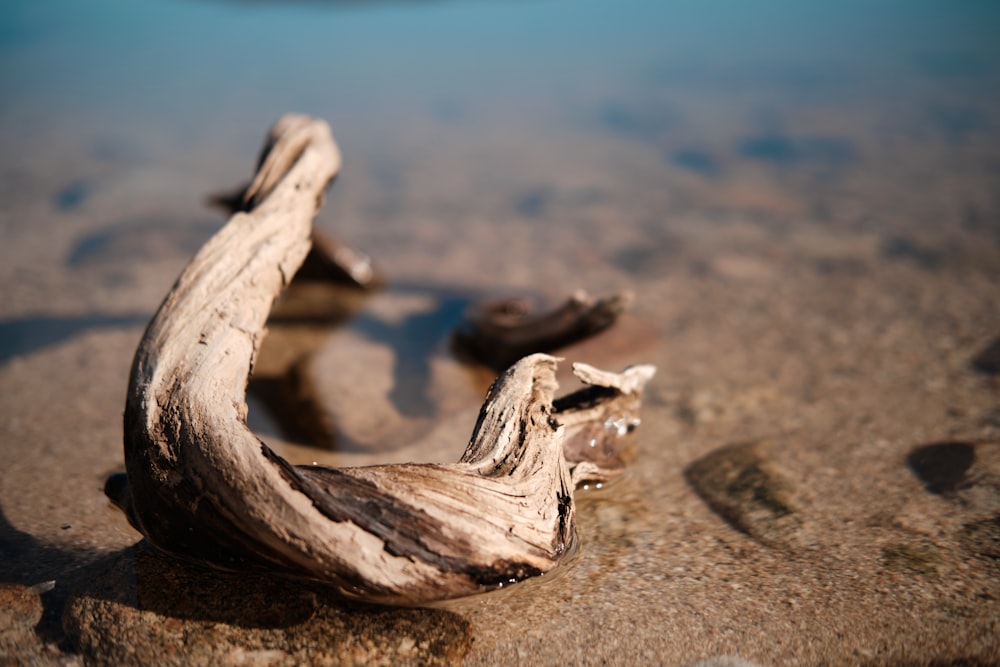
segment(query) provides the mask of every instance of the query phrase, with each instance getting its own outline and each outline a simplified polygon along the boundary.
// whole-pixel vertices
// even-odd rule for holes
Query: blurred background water
[[[332,117],[377,110],[376,119],[432,114],[445,118],[468,106],[498,106],[524,114],[544,104],[569,105],[599,93],[609,95],[660,88],[725,90],[732,95],[765,87],[782,100],[846,99],[879,90],[883,96],[919,80],[946,79],[996,84],[996,33],[1000,12],[992,2],[772,2],[573,2],[218,2],[24,2],[9,0],[2,15],[5,116],[24,121],[42,109],[61,108],[77,119],[103,119],[106,124],[132,117],[173,119],[172,125],[210,127],[239,110],[238,119],[253,113],[269,118],[291,107]]]
[[[0,135],[3,200],[47,192],[59,209],[74,208],[96,192],[102,168],[113,162],[134,168],[183,155],[186,173],[197,167],[205,188],[218,187],[208,166],[226,164],[257,144],[263,128],[287,110],[328,118],[350,161],[376,160],[373,170],[389,187],[414,161],[430,160],[436,142],[466,147],[466,164],[499,161],[544,137],[611,137],[627,148],[654,183],[679,171],[708,179],[727,173],[732,157],[766,167],[816,165],[830,171],[866,159],[875,164],[887,144],[901,137],[931,144],[982,145],[973,161],[990,148],[989,166],[980,161],[969,168],[996,170],[997,112],[1000,89],[1000,10],[993,2],[703,2],[599,1],[343,2],[51,1],[8,0],[0,11]],[[524,212],[538,211],[540,194],[522,201]],[[40,161],[63,163],[66,172],[40,167]],[[555,164],[580,158],[568,152],[552,157]],[[620,164],[610,160],[599,167],[611,174]]]
[[[261,128],[289,109],[329,118],[349,153],[376,150],[424,120],[474,143],[482,132],[515,131],[510,140],[556,128],[609,133],[654,145],[672,133],[703,139],[732,121],[775,136],[742,145],[743,154],[759,160],[844,159],[851,150],[834,142],[793,145],[781,142],[782,113],[804,108],[834,110],[875,104],[903,123],[917,113],[933,115],[938,131],[959,142],[996,123],[992,108],[998,91],[1000,10],[993,2],[743,2],[644,1],[300,2],[296,3],[163,1],[36,2],[8,0],[0,12],[0,132],[7,175],[21,163],[14,154],[73,134],[86,136],[97,157],[135,149],[154,139],[180,146],[197,146],[238,129],[237,141],[256,141]],[[690,150],[669,159],[689,170],[709,175],[719,169],[718,158]],[[902,101],[920,107],[892,109]]]

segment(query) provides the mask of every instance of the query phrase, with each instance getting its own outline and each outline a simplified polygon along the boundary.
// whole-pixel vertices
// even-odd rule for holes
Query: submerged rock
[[[770,448],[766,442],[751,442],[725,446],[711,452],[689,465],[685,471],[686,478],[694,489],[711,508],[733,526],[766,546],[784,548],[794,546],[803,521],[793,501],[793,486],[787,477],[770,457]]]

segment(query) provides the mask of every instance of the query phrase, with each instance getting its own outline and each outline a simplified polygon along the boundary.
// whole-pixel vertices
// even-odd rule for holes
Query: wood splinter
[[[601,433],[630,429],[642,387],[653,369],[641,366],[618,375],[579,365],[577,375],[592,386],[554,403],[556,358],[542,354],[526,356],[500,375],[488,394],[466,451],[457,464],[412,464],[333,469],[289,464],[258,439],[246,425],[245,391],[273,301],[309,252],[312,219],[340,165],[340,154],[325,122],[291,114],[275,124],[248,196],[248,211],[236,213],[187,266],[145,332],[133,362],[125,412],[124,437],[127,484],[110,493],[152,545],[172,553],[227,568],[260,568],[321,581],[352,597],[389,604],[417,604],[481,592],[549,571],[570,551],[575,540],[573,490],[577,477],[600,474],[605,460],[574,459],[580,475],[570,473],[564,449],[571,433],[590,441],[599,423]]]

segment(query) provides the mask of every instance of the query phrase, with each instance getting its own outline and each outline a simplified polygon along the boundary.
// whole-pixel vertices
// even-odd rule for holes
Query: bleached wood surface
[[[265,568],[322,581],[353,597],[385,603],[415,604],[479,592],[551,570],[569,550],[574,539],[573,483],[563,451],[566,430],[552,417],[556,359],[539,353],[521,359],[498,378],[487,398],[466,452],[457,464],[392,465],[337,469],[291,465],[273,452],[247,428],[245,391],[273,301],[292,277],[309,250],[312,220],[340,166],[340,154],[325,122],[300,116],[286,116],[272,128],[255,178],[246,195],[247,213],[237,213],[199,252],[175,284],[144,335],[133,364],[125,414],[125,456],[129,483],[123,502],[131,519],[153,545],[176,554],[231,568]],[[577,423],[597,407],[596,419],[607,420],[609,396],[613,413],[616,389],[607,389],[600,401],[564,405],[563,412],[577,412]],[[593,376],[613,388],[616,374]]]

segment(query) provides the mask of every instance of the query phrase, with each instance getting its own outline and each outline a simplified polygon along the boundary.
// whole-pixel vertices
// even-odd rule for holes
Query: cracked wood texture
[[[285,116],[275,125],[266,143],[257,174],[246,195],[247,211],[236,214],[201,250],[179,278],[146,331],[134,358],[125,412],[125,454],[128,483],[121,500],[132,521],[154,546],[178,555],[235,569],[262,568],[326,582],[349,596],[383,603],[415,604],[476,593],[548,571],[569,551],[574,538],[572,483],[562,449],[564,430],[552,417],[556,359],[541,354],[525,357],[500,376],[490,391],[465,454],[456,465],[396,465],[335,469],[291,465],[273,452],[246,427],[245,389],[274,299],[291,278],[309,250],[312,219],[340,165],[340,155],[325,122],[300,116]]]

